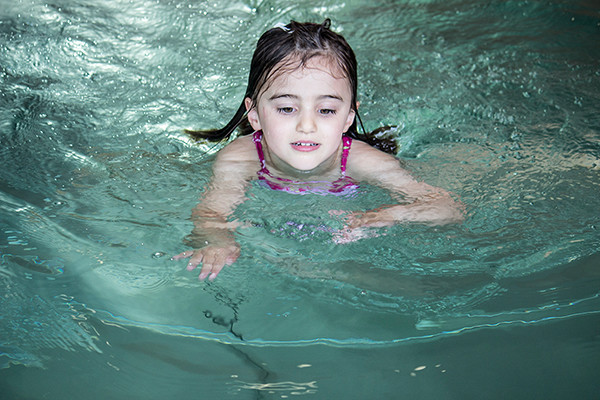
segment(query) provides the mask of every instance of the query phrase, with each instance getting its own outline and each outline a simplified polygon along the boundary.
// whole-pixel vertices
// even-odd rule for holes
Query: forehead
[[[303,63],[298,57],[282,61],[279,65],[275,67],[262,92],[263,94],[267,92],[272,92],[288,86],[302,85],[306,80],[319,81],[323,84],[322,90],[336,88],[339,90],[351,92],[351,85],[349,80],[335,60],[330,57],[324,56],[315,56]]]

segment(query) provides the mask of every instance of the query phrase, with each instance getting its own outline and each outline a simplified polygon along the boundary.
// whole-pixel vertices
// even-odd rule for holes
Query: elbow
[[[462,224],[465,220],[465,212],[461,210],[454,210],[449,219],[448,225],[449,224]]]
[[[434,225],[440,225],[461,224],[465,221],[466,215],[466,207],[461,201],[452,199],[449,195],[438,201],[435,207],[436,211],[430,222]]]
[[[446,205],[445,215],[446,213],[443,224],[461,224],[465,221],[466,215],[466,209],[465,205],[461,202],[450,199],[450,203]]]

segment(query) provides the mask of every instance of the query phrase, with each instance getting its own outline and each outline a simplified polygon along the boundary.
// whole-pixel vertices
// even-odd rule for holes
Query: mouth
[[[293,148],[299,151],[312,151],[317,149],[320,145],[320,144],[314,142],[308,141],[300,141],[298,142],[292,142],[291,145]]]

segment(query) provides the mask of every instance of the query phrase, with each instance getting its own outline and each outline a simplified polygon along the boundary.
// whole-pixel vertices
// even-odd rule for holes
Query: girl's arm
[[[354,141],[349,159],[349,175],[358,180],[367,182],[388,189],[394,197],[398,199],[398,203],[383,205],[375,209],[364,212],[351,214],[348,218],[348,228],[389,226],[399,223],[409,222],[439,225],[462,222],[464,218],[464,207],[462,203],[454,199],[448,191],[416,180],[401,166],[399,161],[391,155],[382,152],[362,142]]]
[[[241,223],[229,219],[238,205],[244,201],[248,181],[255,175],[256,167],[256,161],[252,159],[253,154],[247,152],[247,138],[239,138],[220,151],[213,165],[213,175],[209,186],[202,197],[200,202],[192,211],[192,219],[194,226],[191,234],[187,236],[186,241],[193,249],[174,256],[175,260],[189,258],[187,269],[191,271],[202,264],[199,279],[203,280],[208,277],[211,281],[217,276],[224,266],[233,264],[240,255],[240,245],[235,241],[234,232]]]

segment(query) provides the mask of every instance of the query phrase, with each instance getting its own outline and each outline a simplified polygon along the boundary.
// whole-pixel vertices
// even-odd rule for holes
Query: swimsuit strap
[[[253,141],[255,144],[257,152],[261,166],[261,168],[260,172],[264,172],[268,173],[266,166],[263,149],[262,148],[262,131],[258,130],[260,131],[255,131],[253,134]]]
[[[353,140],[349,137],[344,135],[342,138],[343,144],[343,150],[341,160],[341,168],[340,166],[342,178],[343,176],[344,178],[346,171],[346,167],[349,151],[351,147],[352,141]]]
[[[263,132],[259,130],[253,133],[253,141],[255,144],[261,168],[257,173],[259,180],[264,182],[272,189],[295,193],[311,192],[316,193],[322,191],[318,190],[308,189],[304,187],[299,187],[295,189],[291,189],[287,184],[297,185],[299,182],[289,179],[273,176],[267,168],[262,145]],[[334,194],[347,192],[349,190],[355,190],[358,186],[352,179],[345,176],[346,166],[352,139],[346,136],[342,137],[343,144],[340,170],[341,174],[341,178],[329,184],[333,186],[320,194],[334,193]],[[282,182],[281,185],[274,181]]]
[[[256,147],[257,153],[261,166],[261,172],[264,173],[269,174],[266,164],[263,150],[262,145],[262,131],[258,130],[253,133],[253,141]],[[340,167],[341,175],[345,177],[347,161],[352,142],[352,139],[349,137],[344,135],[342,138],[343,145],[342,150],[341,163]]]
[[[281,190],[286,191],[286,187],[279,185],[271,180],[274,178],[283,182],[292,182],[294,181],[282,178],[273,177],[268,169],[267,169],[263,150],[262,145],[262,137],[263,135],[261,130],[253,132],[253,141],[255,145],[257,152],[258,157],[261,165],[261,169],[257,173],[260,180],[265,182],[271,189],[276,190]],[[272,179],[265,178],[267,176]]]

